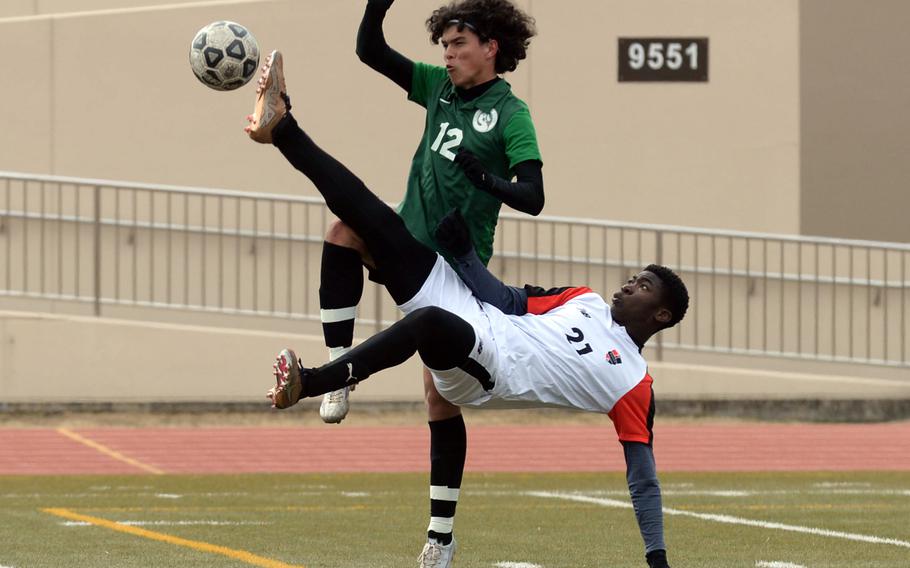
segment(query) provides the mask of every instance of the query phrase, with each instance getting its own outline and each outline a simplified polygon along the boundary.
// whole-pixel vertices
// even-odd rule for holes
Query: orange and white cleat
[[[273,142],[272,133],[274,128],[291,108],[290,101],[287,95],[285,79],[283,73],[283,58],[280,52],[276,50],[271,52],[262,68],[262,73],[258,81],[256,106],[252,115],[247,116],[247,120],[250,124],[244,129],[254,141],[265,144]]]

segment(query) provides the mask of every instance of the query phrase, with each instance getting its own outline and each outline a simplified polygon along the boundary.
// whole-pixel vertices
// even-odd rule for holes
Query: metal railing
[[[319,322],[318,287],[322,239],[331,216],[321,199],[268,194],[31,175],[0,172],[0,296],[6,305],[33,300],[52,301],[57,311],[69,305],[89,305],[93,314],[106,315],[116,307],[174,310]],[[664,349],[791,358],[910,368],[910,303],[908,297],[910,246],[892,243],[726,231],[545,216],[534,218],[503,212],[490,268],[508,283],[548,286],[586,284],[608,297],[630,275],[653,261],[677,270],[689,287],[691,308],[682,324],[657,336],[658,359]],[[361,323],[381,328],[398,316],[393,304],[379,288],[368,282],[361,308]]]

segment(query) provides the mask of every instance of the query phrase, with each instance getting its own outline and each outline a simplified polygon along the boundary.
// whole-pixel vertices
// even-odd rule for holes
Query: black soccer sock
[[[330,210],[361,237],[383,275],[383,282],[397,304],[403,304],[412,298],[420,289],[436,263],[437,254],[415,239],[397,213],[370,191],[362,181],[342,164],[318,146],[297,124],[290,112],[273,129],[274,144],[294,167],[310,179],[324,198]]]
[[[468,359],[475,342],[473,327],[457,315],[437,307],[423,307],[412,312],[388,328],[373,336],[337,359],[319,368],[306,369],[303,381],[303,396],[312,397],[337,390],[364,380],[374,373],[401,364],[419,351],[422,359],[432,369],[451,369],[464,364]]]
[[[324,241],[321,267],[319,296],[320,302],[320,314],[326,346],[330,349],[330,360],[334,360],[348,351],[353,342],[356,308],[361,298],[364,284],[363,269],[359,251]]]
[[[466,430],[463,418],[460,414],[452,418],[429,422],[431,437],[430,513],[431,517],[427,533],[429,538],[435,539],[445,545],[451,543],[453,536],[453,523],[463,475],[466,456]]]

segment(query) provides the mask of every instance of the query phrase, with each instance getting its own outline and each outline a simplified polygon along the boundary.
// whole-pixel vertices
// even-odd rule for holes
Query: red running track
[[[0,429],[0,474],[146,474],[150,469],[170,473],[339,472],[421,472],[429,470],[427,427],[366,427],[318,426],[293,428],[115,428],[73,429],[73,433],[95,445],[86,444],[53,429]],[[843,470],[910,471],[910,423],[844,425],[768,424],[665,425],[655,427],[655,453],[660,471],[832,471]],[[469,426],[468,472],[555,472],[624,471],[623,456],[611,425],[601,426]]]

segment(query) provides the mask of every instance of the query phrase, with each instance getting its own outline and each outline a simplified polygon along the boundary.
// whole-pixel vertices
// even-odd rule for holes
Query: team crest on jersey
[[[606,354],[606,358],[611,365],[621,364],[622,360],[618,351],[615,349],[610,351]]]
[[[495,108],[488,113],[478,109],[474,115],[472,123],[474,129],[478,132],[483,133],[491,131],[495,126],[498,120],[498,114]]]

